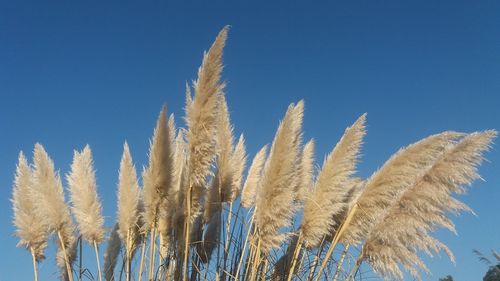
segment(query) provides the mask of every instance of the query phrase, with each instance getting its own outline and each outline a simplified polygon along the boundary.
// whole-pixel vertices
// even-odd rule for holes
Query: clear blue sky
[[[278,122],[290,102],[305,98],[305,136],[317,140],[319,163],[337,141],[345,128],[364,112],[368,112],[368,133],[359,170],[362,176],[368,176],[399,148],[426,136],[445,130],[474,131],[500,127],[500,1],[332,1],[197,1],[178,1],[174,4],[163,1],[0,1],[0,133],[0,281],[31,280],[32,273],[30,257],[25,250],[16,248],[11,221],[11,188],[18,152],[23,149],[30,157],[35,142],[42,142],[62,173],[67,173],[74,149],[81,149],[87,142],[93,150],[99,187],[108,226],[112,225],[115,212],[117,171],[124,141],[128,139],[137,168],[145,164],[149,138],[162,102],[178,117],[183,116],[184,84],[194,78],[204,50],[208,48],[218,31],[226,24],[232,25],[226,50],[224,78],[228,81],[227,98],[237,132],[245,132],[249,152],[253,155],[262,145],[271,141]],[[437,234],[457,255],[456,267],[444,257],[427,260],[434,276],[423,279],[434,280],[451,273],[458,281],[480,280],[487,268],[472,254],[473,247],[488,253],[491,248],[500,250],[500,147],[496,144],[479,170],[486,182],[476,182],[463,200],[477,212],[477,217],[467,214],[455,219],[459,236],[443,231]],[[54,280],[55,272],[52,260],[41,265],[43,280]]]

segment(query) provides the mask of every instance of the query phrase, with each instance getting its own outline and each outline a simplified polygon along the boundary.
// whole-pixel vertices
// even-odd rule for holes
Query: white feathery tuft
[[[396,153],[377,171],[366,181],[366,185],[356,202],[357,208],[353,208],[348,216],[352,216],[352,219],[348,225],[343,226],[344,230],[340,239],[347,243],[356,245],[366,240],[368,234],[373,227],[375,225],[383,219],[383,215],[385,211],[397,203],[398,197],[414,184],[428,168],[432,165],[447,146],[464,134],[453,132],[445,132],[431,136],[400,150]]]
[[[166,106],[163,106],[158,118],[156,126],[150,146],[149,155],[149,163],[145,173],[143,174],[144,184],[144,205],[145,209],[144,215],[145,227],[150,228],[157,226],[160,210],[160,203],[167,198],[172,185],[173,169],[173,152],[171,131],[169,127],[174,125],[168,123],[166,113]]]
[[[119,170],[118,193],[118,208],[117,217],[118,233],[121,239],[126,243],[128,237],[129,241],[135,241],[135,237],[136,233],[135,229],[139,221],[139,207],[141,196],[137,180],[137,176],[136,169],[133,163],[128,144],[125,141]]]
[[[341,212],[345,207],[344,199],[348,192],[351,179],[355,172],[363,139],[366,133],[365,126],[366,114],[364,114],[350,127],[346,129],[344,134],[335,147],[325,160],[321,171],[318,176],[315,189],[312,195],[306,198],[304,209],[304,213],[301,230],[306,246],[311,247],[317,247],[325,236],[330,233],[339,222],[332,221],[333,217]]]
[[[445,245],[431,236],[431,232],[439,227],[443,227],[455,232],[453,223],[446,214],[450,212],[457,214],[461,211],[471,211],[468,206],[452,197],[453,193],[460,194],[465,192],[465,187],[480,177],[477,171],[477,167],[483,160],[483,152],[489,149],[493,138],[497,135],[496,131],[492,130],[468,135],[456,143],[449,144],[439,157],[415,183],[403,193],[396,204],[386,211],[381,221],[371,229],[367,241],[363,247],[363,258],[368,260],[376,272],[387,278],[402,279],[403,276],[400,265],[412,274],[415,279],[422,280],[418,269],[428,272],[427,268],[418,255],[419,250],[431,255],[442,250],[454,261],[453,254]],[[392,241],[387,244],[383,241]]]
[[[299,171],[300,173],[300,184],[296,186],[298,187],[297,194],[297,200],[303,202],[304,202],[309,195],[313,193],[314,177],[314,157],[315,143],[313,138],[304,145],[303,150],[301,155]]]
[[[44,252],[47,246],[48,234],[46,227],[42,223],[42,219],[36,211],[34,204],[35,204],[32,190],[33,186],[32,171],[22,151],[20,152],[16,169],[15,178],[13,186],[12,201],[14,214],[13,223],[16,228],[16,235],[19,239],[18,247],[24,247],[33,252],[35,258],[38,262],[44,259]]]
[[[242,191],[241,202],[242,206],[246,208],[250,208],[254,206],[260,183],[262,177],[262,173],[266,159],[267,153],[267,144],[261,148],[254,158],[249,169],[247,177],[245,181],[244,186]]]
[[[54,164],[43,147],[43,146],[37,143],[34,150],[34,160],[33,183],[32,196],[38,200],[34,200],[35,205],[35,209],[41,219],[43,224],[47,227],[50,232],[62,232],[63,235],[70,236],[73,232],[73,224],[71,218],[69,209],[65,202],[63,189],[60,177],[54,170]]]
[[[261,187],[258,194],[256,202],[255,223],[261,244],[261,250],[265,256],[274,248],[279,246],[286,237],[286,234],[280,233],[280,229],[289,226],[295,209],[294,202],[296,198],[295,190],[295,186],[298,182],[297,165],[299,164],[301,131],[303,112],[303,103],[301,100],[297,105],[291,104],[288,109],[282,122],[280,123],[264,168],[264,173],[261,182]]]
[[[229,198],[229,202],[233,202],[239,195],[242,187],[242,183],[243,173],[245,169],[247,157],[246,154],[245,142],[243,134],[241,134],[239,139],[234,149],[230,159],[230,166],[232,170],[231,194]]]
[[[220,196],[222,202],[229,202],[232,196],[233,172],[233,168],[231,165],[231,158],[233,153],[234,145],[233,126],[231,125],[229,112],[226,100],[224,94],[220,94],[219,97],[219,105],[218,103],[219,112],[217,120],[217,140],[216,144],[217,148],[217,165],[218,173],[217,177],[220,182],[219,187],[221,195]]]
[[[225,84],[220,82],[221,73],[223,68],[222,63],[222,57],[223,49],[227,37],[228,27],[224,27],[218,35],[215,41],[207,53],[205,53],[202,64],[198,72],[198,78],[194,83],[195,94],[192,101],[187,101],[186,112],[186,121],[188,128],[186,135],[188,146],[187,150],[188,154],[188,188],[192,188],[192,197],[189,201],[192,206],[192,210],[190,220],[199,215],[202,207],[201,202],[205,192],[205,185],[206,177],[210,175],[210,167],[213,161],[215,154],[215,137],[217,129],[218,104],[219,96],[222,94]]]
[[[82,238],[91,244],[95,242],[100,243],[104,237],[104,219],[102,215],[102,207],[97,193],[97,189],[91,149],[88,145],[80,152],[75,151],[70,173],[66,177],[68,184],[72,206],[72,210],[78,226]]]

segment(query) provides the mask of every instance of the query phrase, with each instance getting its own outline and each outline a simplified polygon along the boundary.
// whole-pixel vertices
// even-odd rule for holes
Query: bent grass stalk
[[[337,243],[352,219],[359,205],[355,204],[351,210],[345,220],[342,224],[340,228],[336,233],[322,262],[317,277],[316,275],[315,281],[318,281],[330,258]]]
[[[289,272],[287,281],[291,281],[294,274],[294,271],[298,257],[302,247],[303,239],[301,232],[300,231],[299,235],[295,249],[294,248],[292,263]]]
[[[339,261],[338,262],[335,274],[332,280],[332,281],[336,281],[339,275],[342,268],[343,263],[346,255],[347,255],[350,245],[348,244],[347,243]]]

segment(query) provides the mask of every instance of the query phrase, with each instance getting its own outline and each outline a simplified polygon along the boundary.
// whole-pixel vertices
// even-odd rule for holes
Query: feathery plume
[[[366,239],[367,235],[373,227],[378,222],[382,219],[381,215],[389,208],[395,204],[398,196],[414,184],[417,179],[434,163],[444,149],[448,145],[464,134],[453,132],[446,132],[431,136],[400,150],[395,154],[377,171],[367,180],[366,185],[356,202],[357,209],[353,208],[352,219],[350,223],[344,226],[344,232],[340,238],[350,244],[358,244]]]
[[[188,161],[187,165],[189,172],[188,180],[189,184],[188,188],[192,189],[191,198],[187,198],[192,206],[191,211],[191,219],[195,217],[200,213],[201,207],[200,199],[204,196],[204,189],[206,177],[210,174],[210,166],[215,155],[215,140],[212,136],[216,135],[218,110],[217,108],[219,97],[222,94],[225,84],[220,82],[220,78],[222,70],[222,52],[227,37],[228,27],[224,27],[209,50],[204,56],[202,64],[198,71],[198,78],[194,83],[195,94],[193,100],[188,102],[186,109],[186,121],[188,128],[186,135],[188,146]]]
[[[120,164],[119,172],[118,191],[118,202],[117,223],[118,227],[117,232],[124,243],[128,247],[127,251],[130,253],[134,247],[135,237],[136,233],[135,229],[139,221],[139,205],[141,194],[138,186],[136,169],[133,163],[128,144],[125,141],[123,148],[123,152]]]
[[[63,279],[67,279],[72,280],[72,277],[67,274],[71,272],[72,264],[76,257],[76,239],[74,236],[74,226],[71,218],[69,209],[65,202],[62,184],[60,176],[54,170],[54,165],[43,146],[37,143],[34,150],[34,169],[33,173],[34,185],[32,196],[35,196],[35,209],[48,231],[57,233],[58,237],[58,244],[57,262],[61,270]]]
[[[351,178],[355,171],[359,156],[360,150],[365,134],[365,126],[366,114],[364,114],[350,127],[346,129],[344,134],[331,153],[327,157],[319,174],[314,192],[311,197],[306,198],[304,209],[304,215],[301,227],[301,230],[306,246],[311,247],[315,247],[319,245],[324,236],[331,232],[338,222],[332,221],[332,217],[341,212],[345,206],[344,199],[347,193]]]
[[[149,165],[144,175],[148,178],[144,182],[144,202],[145,212],[144,214],[145,226],[149,228],[154,227],[157,223],[160,211],[159,208],[161,202],[168,197],[170,189],[172,185],[173,163],[173,155],[171,130],[169,127],[174,125],[167,123],[166,106],[163,106],[158,118],[157,122],[150,145],[149,156]]]
[[[88,145],[80,152],[75,151],[70,173],[66,176],[69,188],[73,214],[74,214],[82,238],[91,244],[95,242],[100,243],[104,236],[104,220],[102,216],[102,209],[96,188],[95,172],[93,166],[92,153]]]
[[[300,172],[300,184],[296,187],[298,187],[297,194],[297,200],[304,202],[309,195],[313,192],[314,176],[314,157],[315,143],[313,139],[309,140],[304,146],[301,157],[299,170]]]
[[[114,274],[114,270],[120,253],[121,243],[119,232],[119,225],[120,224],[116,223],[111,233],[107,243],[107,247],[104,256],[104,276],[107,281],[115,281]]]
[[[396,204],[391,207],[384,215],[383,220],[372,229],[363,248],[363,258],[368,260],[376,272],[385,277],[389,277],[393,279],[402,279],[403,275],[399,265],[405,268],[417,279],[421,280],[418,269],[428,272],[427,268],[418,256],[417,251],[421,250],[429,255],[443,250],[454,261],[452,253],[446,246],[429,234],[438,227],[443,227],[455,232],[453,223],[447,216],[448,212],[456,213],[470,210],[465,204],[453,198],[453,194],[460,194],[465,192],[464,186],[470,185],[474,180],[480,178],[476,168],[483,160],[483,152],[489,149],[493,139],[498,134],[492,130],[479,133],[474,133],[466,136],[457,143],[449,144],[428,170],[408,189],[404,192]]]
[[[265,166],[260,189],[256,203],[255,222],[261,243],[261,249],[264,255],[268,254],[272,248],[278,247],[287,235],[278,232],[280,229],[289,225],[293,214],[294,208],[293,203],[295,199],[295,188],[294,184],[298,183],[296,169],[298,164],[302,121],[303,113],[303,103],[302,101],[295,105],[290,105],[284,118],[279,126]]]
[[[255,201],[258,190],[258,187],[262,176],[262,172],[266,158],[267,150],[267,144],[261,148],[254,158],[248,172],[247,178],[246,178],[242,193],[241,201],[242,207],[249,208],[255,205]]]
[[[220,183],[219,186],[221,195],[220,196],[222,202],[229,202],[232,194],[233,174],[233,168],[231,165],[231,159],[234,147],[233,127],[230,122],[230,118],[227,103],[224,94],[220,94],[218,107],[219,111],[217,122],[217,159],[218,175]]]
[[[34,201],[36,211],[42,219],[43,224],[51,231],[57,232],[68,226],[72,225],[71,217],[68,207],[65,203],[63,190],[59,175],[54,170],[54,164],[41,144],[36,143],[34,151],[34,169],[33,173],[34,181],[33,196],[38,199]]]
[[[185,205],[183,205],[186,199],[186,195],[187,187],[185,186],[187,183],[187,173],[186,164],[187,164],[185,135],[185,131],[181,128],[178,132],[175,141],[174,166],[174,182],[171,191],[172,192],[171,197],[175,199],[176,209],[171,213],[172,217],[172,225],[177,236],[182,235],[184,223],[185,209]]]
[[[20,247],[24,247],[32,252],[36,261],[40,261],[44,259],[44,251],[47,246],[48,234],[46,227],[42,223],[42,219],[35,210],[33,193],[32,190],[33,186],[32,175],[32,171],[23,153],[20,151],[16,169],[15,178],[13,186],[12,200],[14,216],[13,221],[16,228],[16,235],[20,240],[17,246]]]
[[[232,176],[231,191],[229,199],[229,202],[232,202],[239,196],[242,185],[243,171],[245,170],[247,157],[246,154],[245,142],[243,134],[241,134],[239,139],[233,151],[230,161],[231,166],[233,175]]]

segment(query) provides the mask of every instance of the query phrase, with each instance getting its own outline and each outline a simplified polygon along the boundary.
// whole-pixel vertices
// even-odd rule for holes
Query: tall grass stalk
[[[37,266],[36,255],[34,250],[31,246],[30,249],[30,250],[32,258],[33,264],[34,276],[34,280],[37,281],[38,281],[38,273]]]
[[[73,281],[73,276],[72,271],[68,257],[68,253],[65,244],[65,242],[62,237],[61,232],[62,231],[57,231],[57,235],[59,240],[59,242],[63,252],[65,265],[69,281]]]
[[[346,245],[342,253],[339,261],[338,262],[334,277],[333,277],[332,281],[336,281],[337,280],[340,273],[341,272],[344,261],[345,258],[349,250],[350,244]]]

